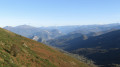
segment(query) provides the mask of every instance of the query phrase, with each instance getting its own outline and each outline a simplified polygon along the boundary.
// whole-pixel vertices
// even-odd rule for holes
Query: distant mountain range
[[[120,29],[120,24],[118,23],[114,23],[116,24],[112,24],[100,25],[84,25],[78,26],[80,25],[66,26],[58,26],[44,27],[34,27],[27,25],[22,25],[14,27],[8,26],[4,27],[4,29],[6,29],[18,34],[32,39],[36,40],[40,39],[41,41],[41,38],[43,42],[44,41],[51,39],[54,39],[58,37],[72,33],[79,33],[83,34],[96,33],[100,34],[102,32],[111,30]],[[37,39],[36,38],[37,36]]]

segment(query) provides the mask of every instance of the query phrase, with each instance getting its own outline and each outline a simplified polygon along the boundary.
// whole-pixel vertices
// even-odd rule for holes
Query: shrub
[[[17,45],[13,44],[11,47],[10,51],[11,55],[14,55],[12,56],[16,57],[20,51],[20,49]]]

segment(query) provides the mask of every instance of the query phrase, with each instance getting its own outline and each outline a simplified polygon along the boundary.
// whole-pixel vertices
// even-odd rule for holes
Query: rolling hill
[[[0,28],[0,47],[1,45],[0,50],[0,67],[90,67],[90,65],[89,65],[69,56],[58,51],[41,43],[37,42],[27,38],[20,35],[15,34],[7,30]]]

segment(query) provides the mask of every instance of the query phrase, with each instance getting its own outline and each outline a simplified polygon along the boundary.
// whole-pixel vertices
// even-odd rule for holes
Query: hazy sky
[[[49,26],[66,25],[79,25],[98,24],[102,24],[115,23],[120,22],[120,0],[0,0],[0,26],[12,26],[21,25],[25,24],[35,26]]]

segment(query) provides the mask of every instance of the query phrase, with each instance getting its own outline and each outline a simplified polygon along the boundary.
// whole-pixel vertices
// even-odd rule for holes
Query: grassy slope
[[[87,64],[80,62],[77,60],[62,53],[54,49],[43,44],[21,36],[8,31],[1,28],[0,29],[0,67],[90,67]],[[17,55],[18,56],[14,56],[15,51]],[[12,48],[13,45],[14,45],[16,46]],[[11,48],[13,49],[15,50],[11,50]]]

